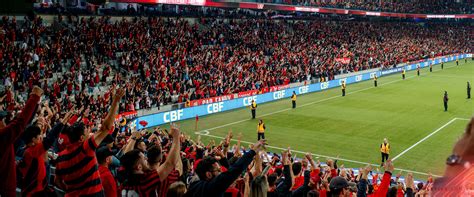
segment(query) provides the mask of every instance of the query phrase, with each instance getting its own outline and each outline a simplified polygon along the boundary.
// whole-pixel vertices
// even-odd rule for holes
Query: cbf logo
[[[371,74],[370,72],[370,78],[374,78],[376,76],[376,72],[372,72]]]
[[[362,75],[357,75],[355,78],[356,83],[357,82],[362,81]]]
[[[344,79],[339,79],[339,85],[342,85],[343,81],[345,83],[347,78],[342,78]]]
[[[322,82],[320,85],[321,90],[327,89],[329,85],[329,82]]]
[[[285,94],[285,90],[280,90],[282,91],[278,91],[273,93],[273,99],[279,99],[284,98]]]
[[[163,118],[163,120],[165,123],[172,122],[176,121],[181,120],[181,119],[183,115],[183,110],[174,110],[176,111],[172,111],[164,113]]]
[[[213,103],[208,105],[207,107],[207,111],[209,114],[216,113],[222,111],[223,107],[223,102],[218,102],[220,103]]]
[[[257,101],[257,96],[252,96],[250,97],[245,97],[243,100],[243,105],[246,106],[250,106],[252,102],[253,99],[256,103]]]
[[[298,90],[299,94],[303,94],[308,93],[309,89],[309,86],[301,86],[303,87],[299,87]]]

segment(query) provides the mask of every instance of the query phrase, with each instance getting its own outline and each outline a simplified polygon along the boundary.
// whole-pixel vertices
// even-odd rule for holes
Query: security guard
[[[445,62],[441,61],[441,68],[444,69],[444,63]]]
[[[265,128],[266,130],[265,124],[264,124],[262,119],[260,119],[257,127],[258,139],[258,140],[263,139],[265,139],[265,134],[264,136]]]
[[[469,82],[467,82],[467,99],[470,99],[471,97],[471,86]]]
[[[459,64],[459,59],[457,57],[456,62],[457,67]]]
[[[383,166],[384,162],[388,160],[390,151],[390,146],[387,139],[385,138],[384,137],[384,142],[380,145],[380,149],[382,158],[382,161],[381,166]]]
[[[257,103],[253,100],[252,99],[251,106],[250,105],[251,109],[252,119],[255,119],[256,113],[257,104],[255,104]]]
[[[345,96],[346,92],[345,89],[346,91],[346,85],[344,80],[341,85],[342,95],[343,96]]]
[[[430,63],[430,72],[432,72],[432,69],[433,65],[434,64]]]
[[[293,93],[291,97],[292,104],[292,108],[296,108],[296,101],[297,97],[295,91],[293,91]]]
[[[420,76],[420,66],[417,66],[417,76]]]
[[[404,68],[402,71],[402,78],[404,81],[405,77],[406,72]]]
[[[447,91],[445,91],[443,99],[444,107],[444,111],[446,112],[448,108],[448,100],[449,100]]]
[[[377,87],[377,77],[378,76],[374,75],[374,86]]]

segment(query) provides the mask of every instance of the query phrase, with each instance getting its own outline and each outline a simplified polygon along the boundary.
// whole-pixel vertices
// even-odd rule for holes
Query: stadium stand
[[[331,80],[337,75],[375,68],[390,68],[401,63],[451,54],[470,52],[470,31],[461,24],[427,23],[422,25],[413,23],[378,21],[333,21],[325,19],[306,21],[293,21],[262,19],[224,20],[215,17],[205,18],[165,18],[157,17],[121,19],[107,16],[91,17],[59,16],[53,22],[45,21],[39,16],[32,19],[26,17],[19,22],[15,17],[2,17],[0,36],[0,80],[2,84],[0,138],[0,151],[9,153],[0,155],[0,196],[31,195],[56,196],[78,196],[82,195],[107,196],[334,196],[344,195],[371,196],[423,195],[431,191],[434,183],[432,177],[415,185],[413,174],[407,174],[402,184],[398,177],[392,181],[394,167],[391,161],[385,163],[381,172],[375,172],[370,165],[357,170],[341,168],[337,160],[328,160],[324,163],[315,162],[310,153],[299,159],[294,157],[290,149],[270,156],[263,151],[266,141],[260,141],[247,148],[241,146],[239,136],[236,144],[230,144],[234,137],[231,131],[222,142],[206,144],[183,133],[177,125],[172,125],[169,131],[165,129],[121,131],[127,126],[119,121],[114,122],[115,114],[125,112],[252,90],[264,91],[270,87],[309,80]],[[335,58],[351,58],[349,64],[338,62]],[[400,184],[390,188],[391,181]]]

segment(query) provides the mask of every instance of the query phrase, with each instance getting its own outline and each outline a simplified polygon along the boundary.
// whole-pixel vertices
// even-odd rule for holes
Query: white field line
[[[341,97],[343,96],[333,96],[331,97],[303,104],[297,107],[297,108],[315,104]],[[215,127],[207,129],[205,130],[209,131],[225,127],[241,123],[249,120],[247,119],[243,119],[245,120],[242,120],[225,124]],[[284,109],[276,111],[269,113],[264,114],[257,117],[263,117],[279,113],[291,110],[293,108],[287,108],[285,109]],[[370,88],[366,88],[347,93],[347,95],[348,95],[360,92],[374,88],[376,87],[368,87]],[[394,80],[386,83],[380,84],[377,86],[382,86],[390,84],[401,81],[403,81],[403,79],[397,79],[399,80]],[[417,76],[414,76],[416,75],[412,76],[406,77],[406,79],[409,79]],[[446,69],[455,67],[457,66],[448,66],[450,67],[446,67]],[[441,71],[439,70],[435,70],[432,72]]]
[[[459,118],[453,118],[448,122],[434,131],[417,142],[399,154],[392,159],[394,161],[416,146],[422,142],[429,138],[444,128]]]
[[[248,119],[244,119],[239,121],[233,122],[204,130],[197,132],[196,133],[196,134],[215,138],[224,139],[224,138],[219,136],[211,135],[209,131],[225,127],[232,125],[238,124],[243,122],[248,121]],[[315,101],[298,106],[298,107],[302,107],[323,102],[326,101],[341,97],[343,96],[335,96],[331,97]],[[360,164],[367,165],[369,164],[374,166],[378,166],[380,165],[370,163],[340,158],[338,160],[345,161]],[[288,109],[279,110],[274,112],[268,113],[258,116],[259,117],[263,117],[291,110],[293,108],[286,108]],[[413,173],[425,175],[429,175],[429,174],[421,172],[414,171],[403,169],[396,168],[396,170],[400,170]],[[356,93],[371,89],[376,87],[370,87],[347,93],[347,95]],[[399,80],[395,80],[382,84],[378,86],[382,86],[390,84],[401,81],[403,81],[403,79],[397,79]],[[312,154],[315,156],[322,157],[331,158],[335,159],[335,157],[317,154]],[[279,147],[271,146],[267,146],[267,147],[280,150],[285,150],[287,149]],[[307,154],[304,152],[295,150],[291,150],[296,153]],[[240,141],[243,143],[249,144],[253,144],[253,143],[245,141]],[[408,76],[410,77],[406,77],[406,79],[410,79],[417,76]],[[457,66],[448,66],[450,67],[446,67],[446,69],[455,67]],[[433,72],[442,71],[440,70],[434,70]],[[435,176],[439,177],[441,176],[436,175],[432,175]],[[232,140],[235,141],[237,140]]]
[[[324,158],[337,159],[341,161],[345,161],[347,162],[359,164],[364,165],[371,165],[377,167],[381,165],[364,162],[347,159],[342,158],[338,158],[330,156],[325,155],[317,154],[312,153],[313,156],[321,157]],[[429,176],[430,174],[422,172],[415,171],[397,168],[394,169],[398,171],[408,172]],[[200,133],[200,135],[221,139],[226,139],[223,137],[217,136],[209,134],[204,133]],[[267,145],[266,147],[279,150],[287,150],[287,148],[283,148],[274,146]],[[308,152],[305,152],[297,150],[290,150],[293,152],[298,153],[302,155],[304,155]],[[254,143],[247,141],[245,141],[241,140],[241,143],[250,144],[254,144]],[[436,175],[431,175],[436,177],[440,177],[442,176]],[[232,141],[237,141],[239,140],[232,139]]]

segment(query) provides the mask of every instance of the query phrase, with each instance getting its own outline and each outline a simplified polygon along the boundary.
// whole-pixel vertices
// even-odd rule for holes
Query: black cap
[[[103,163],[107,157],[114,155],[112,151],[107,147],[102,147],[96,150],[96,155],[98,162],[99,163]]]
[[[8,117],[8,112],[6,111],[0,111],[0,119],[5,118],[7,115]]]
[[[330,184],[329,186],[331,190],[339,190],[344,188],[351,187],[355,185],[354,183],[349,183],[345,178],[338,176],[331,179]]]

